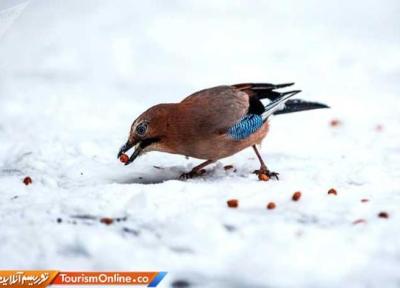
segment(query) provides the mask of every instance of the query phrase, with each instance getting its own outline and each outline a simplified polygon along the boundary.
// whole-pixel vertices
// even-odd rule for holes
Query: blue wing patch
[[[259,115],[253,114],[249,114],[251,115],[246,115],[239,120],[241,121],[238,122],[228,130],[228,132],[233,139],[238,140],[242,140],[248,137],[259,129],[263,124],[263,120],[261,116]]]

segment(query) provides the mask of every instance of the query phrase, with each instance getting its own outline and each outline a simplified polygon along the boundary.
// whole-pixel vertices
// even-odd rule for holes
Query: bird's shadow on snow
[[[123,184],[159,184],[168,181],[172,180],[185,181],[203,181],[220,179],[224,179],[230,173],[234,173],[232,168],[232,171],[226,171],[219,165],[206,169],[206,174],[186,180],[180,179],[180,175],[191,170],[186,167],[182,166],[172,166],[168,167],[152,166],[153,170],[149,170],[137,173],[134,175],[128,175],[115,176],[110,180],[114,183]],[[237,175],[241,176],[239,172]],[[236,174],[236,169],[234,169],[234,170]]]
[[[179,178],[175,176],[173,177],[168,177],[162,176],[156,177],[141,176],[137,177],[132,177],[128,178],[114,179],[116,181],[112,181],[115,183],[122,184],[146,184],[144,185],[153,184],[158,184],[171,180],[179,180]]]
[[[130,176],[125,175],[114,177],[110,180],[114,183],[123,184],[159,184],[171,180],[179,180],[179,176],[183,173],[185,167],[179,166],[165,167],[153,166],[152,170],[140,172],[133,175],[128,175]]]

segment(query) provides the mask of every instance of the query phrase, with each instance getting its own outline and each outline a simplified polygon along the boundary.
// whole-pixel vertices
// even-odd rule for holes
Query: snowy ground
[[[50,1],[31,1],[0,39],[0,268],[43,268],[66,270],[160,270],[170,272],[159,287],[170,287],[175,280],[186,281],[195,287],[400,287],[400,269],[400,115],[400,37],[398,16],[400,7],[397,1],[354,1],[350,4],[340,1],[295,1]],[[198,164],[199,160],[157,153],[147,154],[126,168],[116,158],[117,150],[126,139],[130,124],[145,108],[160,102],[176,101],[201,88],[248,81],[275,82],[296,81],[304,99],[320,101],[331,105],[333,109],[275,117],[269,135],[264,142],[261,151],[271,169],[281,173],[281,181],[259,182],[251,172],[259,166],[251,148],[209,167],[204,177],[183,182],[176,180],[179,174]],[[240,199],[239,209],[226,208],[226,199]],[[100,224],[100,217],[115,217],[121,220],[110,225]],[[22,2],[1,0],[0,11]],[[293,202],[290,196],[299,189],[302,193],[301,201]],[[21,180],[29,174],[34,184],[25,187]],[[343,124],[330,128],[329,121],[335,117]],[[275,210],[264,209],[270,200],[278,204]],[[381,210],[389,214],[388,220],[376,217]],[[328,188],[337,188],[338,196],[327,195]],[[228,163],[234,165],[236,172],[223,170]],[[367,223],[352,225],[356,219],[365,219]]]

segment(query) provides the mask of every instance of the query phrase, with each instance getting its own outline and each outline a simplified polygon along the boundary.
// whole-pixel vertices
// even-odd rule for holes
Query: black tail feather
[[[330,108],[330,107],[324,104],[315,102],[310,102],[299,99],[291,99],[285,102],[285,106],[282,110],[278,110],[273,113],[273,115],[277,115],[282,114],[291,113],[309,110],[317,109]]]
[[[240,90],[244,91],[250,95],[257,98],[258,99],[268,99],[272,101],[276,100],[283,95],[282,94],[282,93],[274,91],[272,90],[288,87],[294,85],[294,83],[270,84],[272,83],[241,83],[243,84],[239,84],[233,85],[233,86]]]
[[[283,98],[289,98],[302,91],[300,90],[295,90],[283,92],[274,91],[277,89],[288,87],[296,84],[291,82],[291,83],[274,84],[270,83],[244,83],[232,85],[234,87],[248,94],[250,103],[248,113],[250,114],[267,115],[266,118],[270,115],[276,115],[324,108],[331,108],[325,104],[314,102],[308,102],[303,100],[297,99],[284,100],[285,104],[284,108],[277,110],[275,110],[280,108],[274,104],[281,103]],[[266,107],[260,100],[269,98],[270,102]],[[268,114],[268,109],[270,109]]]
[[[293,82],[289,83],[276,84],[266,83],[252,83],[248,85],[252,85],[252,89],[257,90],[272,90],[287,87],[291,86],[295,84],[296,83]]]
[[[274,113],[279,110],[283,110],[282,105],[283,104],[289,101],[288,99],[301,92],[301,90],[294,90],[290,91],[284,92],[280,94],[280,97],[273,101],[269,101],[271,102],[263,108],[265,108],[265,112],[262,113],[262,116],[263,120],[267,120],[269,116],[274,114]]]

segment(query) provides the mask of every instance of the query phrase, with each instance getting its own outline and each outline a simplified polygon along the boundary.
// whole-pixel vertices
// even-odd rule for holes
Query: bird
[[[273,84],[269,83],[242,83],[232,85],[222,85],[198,91],[188,96],[178,103],[163,103],[151,107],[135,119],[130,127],[128,139],[118,152],[118,158],[133,147],[133,152],[124,165],[128,165],[145,153],[152,151],[156,151],[182,155],[203,160],[204,162],[196,166],[190,171],[181,174],[180,179],[188,179],[202,174],[203,168],[219,160],[235,154],[247,148],[252,147],[260,163],[260,169],[254,171],[259,175],[264,174],[271,178],[279,179],[279,173],[270,171],[258,150],[257,146],[268,134],[271,116],[316,109],[329,108],[326,104],[291,98],[302,90],[291,90],[284,92],[280,89],[294,85],[294,83]]]

